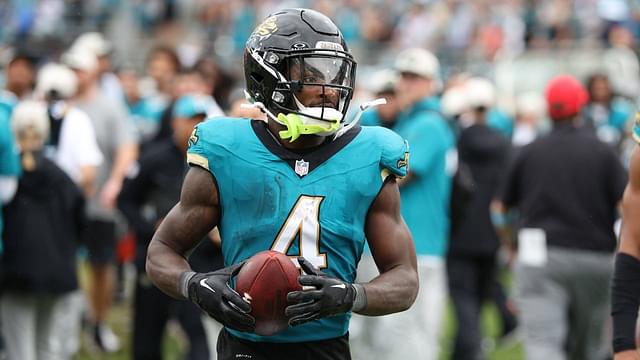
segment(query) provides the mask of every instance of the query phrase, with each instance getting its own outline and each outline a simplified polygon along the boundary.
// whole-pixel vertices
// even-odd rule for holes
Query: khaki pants
[[[447,285],[444,259],[435,257],[418,256],[418,268],[420,283],[420,289],[417,299],[411,308],[407,311],[380,317],[365,317],[354,314],[350,331],[350,339],[354,360],[379,360],[402,359],[437,360],[440,350],[440,341],[447,298]],[[369,273],[371,270],[372,260],[362,260],[369,261]]]
[[[0,300],[0,315],[2,319],[1,333],[4,338],[9,359],[32,360],[69,360],[72,356],[65,349],[65,343],[72,334],[65,330],[68,324],[63,313],[67,310],[64,305],[65,295],[28,295],[12,293],[5,293]]]
[[[609,285],[613,269],[613,254],[557,248],[548,249],[547,263],[543,266],[531,266],[518,263],[515,269],[515,297],[519,314],[519,319],[523,332],[523,341],[526,359],[531,360],[587,360],[604,358],[603,343],[602,339],[609,306]]]

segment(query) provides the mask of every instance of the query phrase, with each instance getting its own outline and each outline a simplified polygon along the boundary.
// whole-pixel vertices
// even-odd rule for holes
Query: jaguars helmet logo
[[[269,37],[278,30],[277,20],[277,16],[271,16],[264,20],[254,31],[249,37],[248,44],[254,44],[251,46],[257,47],[258,44]]]

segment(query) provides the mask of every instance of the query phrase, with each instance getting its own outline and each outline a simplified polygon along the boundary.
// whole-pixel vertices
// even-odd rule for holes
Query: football
[[[291,291],[302,290],[301,285],[297,282],[300,272],[288,256],[280,252],[269,250],[258,253],[251,257],[243,266],[237,276],[235,289],[242,296],[251,303],[252,309],[251,314],[256,319],[255,333],[264,336],[272,335],[287,328],[288,322],[284,312],[287,302],[287,294]]]

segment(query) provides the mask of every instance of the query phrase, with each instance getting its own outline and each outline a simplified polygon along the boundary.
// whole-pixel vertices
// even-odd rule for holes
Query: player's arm
[[[373,256],[381,274],[368,283],[360,284],[350,284],[338,279],[330,277],[315,268],[303,258],[297,259],[306,275],[299,276],[300,285],[315,287],[315,290],[294,291],[288,294],[288,301],[293,304],[286,308],[285,313],[289,319],[290,325],[294,326],[320,318],[352,311],[367,315],[384,315],[408,309],[415,300],[418,290],[417,264],[414,246],[410,233],[400,214],[400,198],[398,186],[394,177],[390,176],[383,186],[368,213],[365,230]]]
[[[637,316],[640,303],[640,235],[640,213],[640,151],[637,146],[633,152],[630,163],[629,174],[629,181],[623,196],[622,208],[623,218],[619,249],[615,261],[615,266],[612,284],[612,312],[614,332],[613,345],[616,360],[625,359],[633,359],[640,360],[636,347],[635,337]]]
[[[186,259],[187,255],[210,230],[218,224],[220,213],[218,193],[212,175],[202,168],[195,166],[190,168],[183,183],[180,201],[167,215],[158,229],[149,245],[146,266],[147,275],[157,287],[172,297],[190,299],[211,316],[224,325],[242,331],[253,331],[255,320],[248,314],[252,307],[227,285],[230,279],[238,272],[242,264],[238,264],[210,273],[196,273],[192,271]]]
[[[411,234],[400,213],[400,196],[398,186],[394,178],[390,177],[385,183],[381,191],[369,211],[365,230],[373,257],[381,275],[362,285],[366,294],[367,306],[356,312],[366,315],[383,315],[406,310],[412,305],[418,293],[419,284],[418,279],[416,254]]]

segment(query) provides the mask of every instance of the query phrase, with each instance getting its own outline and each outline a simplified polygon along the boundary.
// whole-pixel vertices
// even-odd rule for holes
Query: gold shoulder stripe
[[[383,181],[390,175],[391,175],[390,171],[386,168],[383,168],[381,172],[381,177]]]
[[[381,177],[384,182],[388,176],[393,175],[398,179],[402,179],[406,176],[401,176],[391,173],[387,168],[383,168],[381,172]]]
[[[204,168],[208,170],[210,170],[209,168],[208,159],[203,156],[196,154],[192,153],[188,153],[187,156],[187,162],[190,164],[199,166]]]

